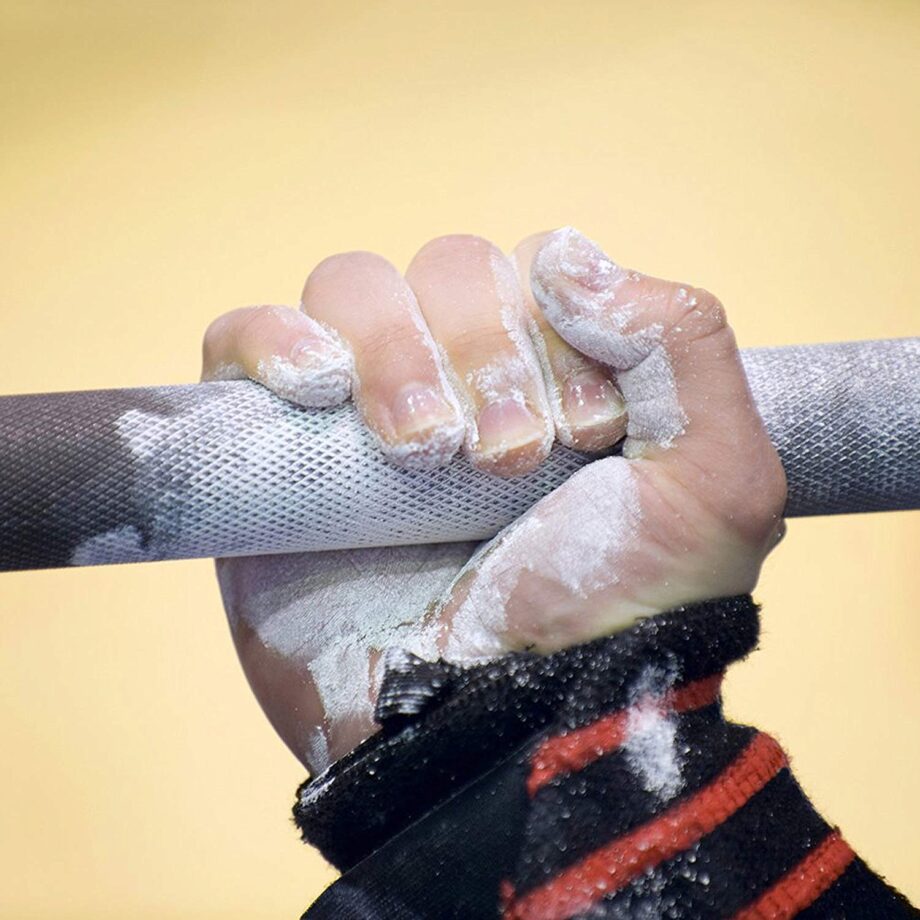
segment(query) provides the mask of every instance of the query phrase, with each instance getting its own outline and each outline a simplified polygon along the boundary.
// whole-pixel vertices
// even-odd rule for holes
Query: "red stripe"
[[[786,757],[776,741],[764,734],[757,734],[746,748],[714,781],[691,797],[629,833],[613,841],[562,872],[550,881],[518,899],[509,899],[503,912],[503,920],[564,920],[591,907],[594,903],[624,887],[635,878],[693,845],[740,808],[787,764]]]
[[[854,852],[836,830],[804,857],[800,863],[778,881],[756,901],[735,915],[734,920],[788,920],[810,905],[836,882],[855,858]]]
[[[629,709],[623,709],[603,718],[586,727],[547,739],[537,749],[531,759],[531,771],[527,781],[527,790],[531,796],[557,776],[564,773],[576,772],[596,760],[620,747],[624,742]],[[684,712],[702,708],[715,702],[719,697],[723,675],[720,673],[669,691],[658,699],[663,711]],[[642,700],[636,705],[641,705],[649,700]]]

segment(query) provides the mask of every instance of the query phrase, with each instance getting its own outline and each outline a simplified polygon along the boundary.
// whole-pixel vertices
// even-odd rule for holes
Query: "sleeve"
[[[344,874],[303,916],[308,920],[449,920],[590,920],[633,918],[776,920],[783,918],[873,920],[919,917],[920,913],[867,867],[836,829],[819,816],[791,774],[785,752],[769,735],[724,719],[720,689],[726,667],[754,649],[759,631],[758,609],[749,597],[735,597],[681,608],[643,621],[614,636],[548,656],[514,654],[487,665],[464,670],[403,655],[389,655],[377,713],[380,733],[299,790],[294,815],[306,841],[316,845]]]

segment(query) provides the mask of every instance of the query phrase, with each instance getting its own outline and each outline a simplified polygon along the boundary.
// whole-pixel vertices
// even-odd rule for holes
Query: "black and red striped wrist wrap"
[[[840,835],[816,813],[790,773],[784,752],[769,735],[724,720],[719,693],[724,669],[756,646],[759,624],[757,608],[749,597],[734,597],[686,607],[644,620],[614,636],[549,656],[515,654],[491,664],[466,670],[417,662],[417,673],[429,691],[414,695],[416,716],[382,706],[382,731],[299,792],[294,814],[305,838],[346,873],[305,915],[312,920],[357,918],[551,920],[619,918],[849,918],[916,917],[917,913],[858,859]],[[403,668],[383,690],[392,702],[412,672],[412,664]]]

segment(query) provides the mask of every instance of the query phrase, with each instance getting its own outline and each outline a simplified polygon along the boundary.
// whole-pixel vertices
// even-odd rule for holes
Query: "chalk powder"
[[[476,573],[454,615],[453,625],[446,649],[446,658],[459,661],[477,660],[507,652],[507,610],[519,588],[526,588],[527,579],[537,577],[541,583],[552,582],[570,595],[586,598],[619,582],[621,559],[633,546],[641,515],[638,488],[633,471],[623,458],[608,458],[587,466],[498,535],[457,578],[461,583],[471,569]]]
[[[437,654],[434,630],[420,627],[418,615],[447,590],[472,549],[469,544],[438,545],[326,552],[307,556],[281,556],[234,563],[244,577],[224,589],[230,616],[244,616],[265,644],[286,655],[305,657],[330,719],[370,713],[372,683],[368,652],[397,646],[429,659]],[[622,556],[633,546],[641,514],[636,478],[624,458],[612,458],[589,465],[499,535],[466,569],[475,573],[467,594],[457,610],[446,656],[464,662],[505,652],[506,608],[526,578],[547,579],[581,598],[619,582]],[[570,228],[551,237],[534,266],[534,293],[552,324],[576,347],[615,368],[630,412],[627,449],[636,456],[649,441],[666,447],[683,431],[687,420],[678,402],[674,376],[658,324],[636,329],[630,304],[611,312],[612,289],[629,276]],[[679,763],[675,758],[673,726],[659,714],[639,708],[630,737],[637,764],[645,764],[645,782],[665,795],[680,782]],[[538,358],[522,325],[507,310],[503,319],[517,346],[516,362],[491,372],[514,376],[539,372]],[[563,298],[556,288],[562,273],[575,276],[588,270],[570,258],[570,247],[587,258],[593,275],[606,280],[600,293],[566,283]],[[453,430],[420,450],[431,459],[449,457],[459,436]],[[486,393],[496,382],[485,373],[469,382]],[[102,537],[131,544],[137,535],[115,532]],[[278,365],[263,372],[284,376],[289,370]],[[323,737],[313,742],[315,755],[322,757]],[[150,449],[149,443],[132,446],[139,456]],[[151,415],[151,424],[165,422]],[[88,553],[104,547],[85,547]]]
[[[675,675],[659,666],[649,665],[644,668],[630,692],[630,706],[627,712],[626,738],[623,747],[627,762],[646,790],[653,793],[662,801],[672,798],[682,789],[682,759],[676,743],[676,720],[673,714],[664,710],[661,700],[675,683]]]
[[[445,355],[436,344],[414,298],[407,306],[409,316],[417,330],[418,342],[429,354],[436,371],[442,394],[453,410],[455,421],[422,432],[407,443],[389,444],[377,431],[373,431],[379,447],[390,460],[398,466],[408,469],[429,470],[445,466],[457,452],[464,440],[467,430],[464,410],[448,379],[450,371]]]
[[[297,366],[293,361],[274,355],[268,360],[261,360],[257,367],[258,379],[281,397],[306,407],[327,407],[339,404],[348,398],[351,386],[352,375],[351,358],[346,352],[338,350],[327,355],[308,367]]]
[[[617,266],[592,242],[569,226],[552,234],[539,252],[532,266],[531,279],[534,295],[546,317],[560,335],[577,349],[617,370],[618,383],[628,410],[627,440],[622,451],[627,458],[641,456],[645,443],[668,447],[684,430],[688,420],[678,400],[677,387],[670,359],[662,341],[664,328],[658,323],[640,325],[642,303],[625,301],[621,290],[625,284],[639,281],[641,277]]]
[[[399,647],[425,658],[436,657],[434,625],[420,622],[432,600],[442,595],[473,549],[468,543],[349,550],[241,559],[220,570],[224,599],[230,618],[243,617],[263,643],[286,657],[304,660],[314,680],[328,719],[370,718],[372,711],[372,690],[379,675],[371,674],[369,653]]]

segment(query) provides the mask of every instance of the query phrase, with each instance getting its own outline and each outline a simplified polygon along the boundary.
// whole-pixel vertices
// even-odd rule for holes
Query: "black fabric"
[[[647,916],[673,916],[688,920],[711,920],[732,915],[788,872],[831,832],[831,828],[818,816],[786,768],[778,774],[743,807],[695,845],[603,902],[603,908],[592,912],[592,919]]]
[[[380,917],[389,920],[418,920],[438,917],[444,920],[469,920],[496,916],[501,882],[512,875],[527,815],[528,799],[524,786],[526,768],[520,756],[513,756],[452,798],[428,818],[409,827],[352,870],[358,888],[350,887],[344,900],[337,891],[341,881],[328,890],[307,913],[309,920],[344,920]],[[350,907],[357,889],[366,897],[359,910]],[[373,904],[376,912],[367,913],[367,903]]]
[[[301,785],[293,813],[303,837],[339,869],[347,870],[464,785],[488,770],[549,725],[574,728],[627,704],[629,692],[645,669],[657,666],[665,670],[679,669],[683,681],[690,682],[713,674],[752,651],[760,632],[756,606],[748,595],[682,607],[644,620],[617,635],[547,656],[511,654],[491,664],[468,669],[453,687],[453,693],[419,719],[394,731],[381,730],[318,778]]]
[[[685,714],[677,718],[675,743],[682,752],[682,787],[679,795],[667,801],[638,783],[627,756],[622,750],[597,760],[572,776],[563,776],[538,791],[531,803],[528,828],[517,870],[516,887],[519,894],[537,886],[609,841],[629,831],[696,792],[715,777],[750,741],[755,732],[750,728],[724,723],[719,706],[711,706],[704,712]]]
[[[797,920],[896,920],[920,916],[920,911],[915,910],[903,896],[888,885],[858,857],[836,883],[810,906],[799,913]]]
[[[671,690],[718,676],[730,662],[749,653],[757,639],[758,612],[750,598],[730,598],[653,617],[616,636],[551,656],[511,655],[492,665],[465,671],[425,666],[438,684],[431,693],[412,690],[413,662],[405,660],[380,733],[318,780],[301,787],[295,815],[305,837],[347,871],[304,915],[305,920],[475,920],[551,918],[706,920],[734,916],[836,837],[796,784],[776,743],[752,729],[724,721],[720,701],[683,712],[657,708],[671,733],[663,736],[680,761],[679,784],[668,792],[644,778],[622,745],[592,747],[604,715],[640,710],[635,691],[649,670],[669,676]],[[810,920],[903,920],[920,914],[857,859],[798,916]],[[587,756],[531,786],[542,743],[589,725]],[[600,864],[604,872],[610,859],[611,887],[590,882],[587,902],[576,908],[532,905],[548,891],[568,897],[571,873]],[[616,881],[623,862],[655,851],[655,838],[672,848]],[[682,818],[688,806],[714,819]],[[654,827],[664,838],[648,837]]]

